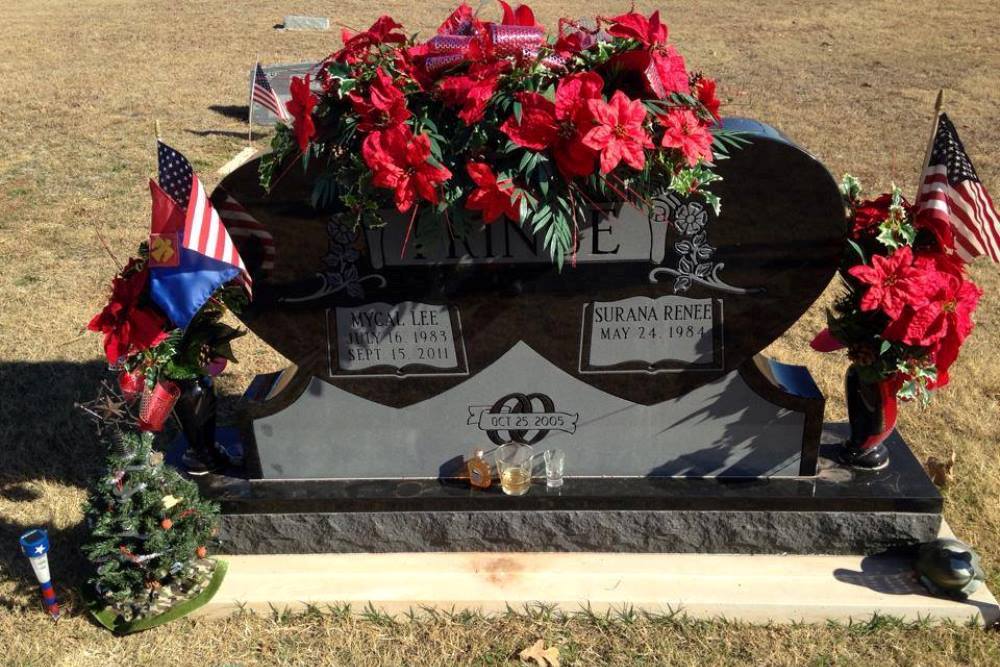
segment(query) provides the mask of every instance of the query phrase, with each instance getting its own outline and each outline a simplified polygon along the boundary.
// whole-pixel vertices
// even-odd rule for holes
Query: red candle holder
[[[152,390],[147,389],[143,392],[139,412],[139,426],[140,430],[157,432],[161,431],[174,406],[181,394],[181,389],[176,383],[169,381],[159,381]]]

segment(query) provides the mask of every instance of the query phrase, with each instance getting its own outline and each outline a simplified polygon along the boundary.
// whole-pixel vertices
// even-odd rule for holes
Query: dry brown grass
[[[97,340],[80,329],[101,302],[113,264],[100,247],[98,232],[122,259],[145,234],[149,203],[144,180],[154,172],[153,119],[207,177],[243,145],[246,125],[209,107],[245,104],[247,72],[257,51],[266,63],[319,58],[340,40],[332,33],[281,33],[271,30],[285,12],[325,15],[356,29],[384,10],[426,33],[452,2],[286,2],[251,0],[233,3],[7,0],[0,25],[0,426],[0,605],[0,655],[8,664],[249,664],[502,663],[539,636],[558,644],[572,663],[801,663],[998,664],[1000,658],[996,634],[966,629],[905,627],[885,622],[857,628],[764,628],[724,624],[505,618],[489,622],[474,617],[402,625],[336,615],[283,620],[243,617],[220,623],[183,622],[129,639],[116,640],[76,615],[52,626],[39,613],[27,569],[16,553],[13,539],[24,526],[45,524],[53,528],[53,570],[64,584],[78,581],[75,546],[81,534],[79,503],[99,450],[90,428],[71,405],[92,396],[101,373]],[[752,116],[776,125],[823,160],[835,175],[850,170],[876,190],[894,180],[913,191],[937,87],[946,86],[948,105],[987,185],[1000,196],[1000,132],[995,111],[1000,103],[1000,18],[992,0],[955,4],[935,0],[754,3],[719,0],[666,7],[672,34],[692,64],[720,77],[730,113]],[[1000,411],[1000,366],[991,354],[1000,347],[1000,273],[995,266],[977,265],[972,273],[986,291],[975,332],[954,372],[955,382],[926,411],[911,407],[903,412],[900,428],[920,457],[958,452],[957,483],[945,495],[948,522],[982,552],[994,590],[1000,589],[1000,487],[996,443]],[[829,418],[843,418],[840,388],[844,359],[811,353],[805,344],[824,319],[821,301],[770,350],[776,357],[809,365],[830,398]],[[240,365],[222,387],[237,394],[253,374],[281,367],[279,357],[248,336],[239,343]],[[534,2],[544,23],[559,17],[620,10],[627,2]]]

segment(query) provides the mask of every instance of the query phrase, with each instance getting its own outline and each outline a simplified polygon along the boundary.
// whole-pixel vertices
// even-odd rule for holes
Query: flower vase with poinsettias
[[[947,385],[952,364],[973,327],[972,316],[982,292],[967,276],[965,263],[955,254],[951,227],[934,216],[918,215],[897,188],[874,199],[861,200],[859,180],[846,175],[841,187],[850,211],[850,247],[840,271],[846,290],[828,314],[828,327],[811,342],[815,350],[830,351],[846,347],[851,364],[846,376],[846,396],[852,433],[841,454],[846,462],[861,467],[878,469],[888,464],[888,451],[884,443],[896,424],[897,399],[927,401],[932,391]]]
[[[88,324],[89,330],[104,334],[103,345],[109,365],[119,370],[118,385],[123,397],[128,404],[138,403],[137,425],[141,431],[161,431],[171,413],[176,416],[190,447],[184,461],[192,472],[204,472],[224,466],[227,462],[215,446],[215,396],[212,377],[220,373],[228,361],[235,361],[230,342],[245,333],[220,321],[227,311],[239,312],[247,299],[239,286],[222,286],[213,293],[185,329],[176,328],[151,296],[148,262],[148,244],[144,242],[139,249],[139,256],[130,260],[113,280],[111,297],[103,309]]]
[[[699,197],[719,210],[720,200],[708,187],[720,178],[713,172],[713,161],[746,140],[721,128],[715,80],[691,72],[668,38],[668,30],[657,12],[647,16],[635,12],[583,22],[563,19],[549,35],[526,4],[513,8],[501,0],[499,15],[490,22],[464,2],[448,16],[429,40],[410,38],[390,16],[382,16],[368,30],[355,34],[344,31],[344,46],[317,65],[315,77],[293,78],[288,106],[293,125],[277,127],[270,154],[261,161],[261,182],[268,190],[299,160],[314,174],[313,204],[332,211],[340,223],[352,228],[405,224],[406,238],[445,234],[457,239],[480,225],[507,219],[536,234],[559,267],[576,250],[579,227],[591,220],[592,211],[609,203],[644,202],[668,188],[684,197]]]

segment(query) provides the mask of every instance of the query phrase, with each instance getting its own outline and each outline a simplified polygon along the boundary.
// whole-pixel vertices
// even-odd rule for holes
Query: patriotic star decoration
[[[159,181],[162,188],[183,208],[187,208],[192,186],[193,170],[188,160],[175,150],[164,143],[160,142],[158,148]]]
[[[933,151],[933,163],[947,165],[949,179],[954,183],[964,180],[970,180],[979,181],[978,176],[966,153],[963,145],[957,138],[951,123],[947,121],[944,132],[938,135]]]

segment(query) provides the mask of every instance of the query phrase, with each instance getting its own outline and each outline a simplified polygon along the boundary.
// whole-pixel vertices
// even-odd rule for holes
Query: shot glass
[[[546,486],[550,488],[557,488],[563,486],[563,478],[565,455],[564,451],[560,449],[549,449],[544,452],[544,458],[546,482]]]

